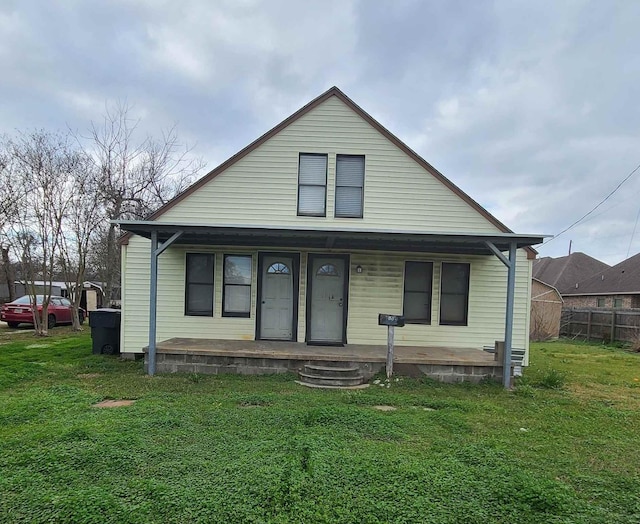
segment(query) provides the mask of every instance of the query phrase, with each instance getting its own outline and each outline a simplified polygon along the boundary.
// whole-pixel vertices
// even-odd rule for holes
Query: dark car
[[[21,324],[33,324],[33,313],[31,305],[31,298],[28,294],[9,303],[3,304],[0,313],[0,319],[8,324],[9,327],[14,328]],[[48,327],[53,328],[56,324],[72,323],[72,303],[66,298],[58,296],[51,296],[49,301],[48,312]],[[42,311],[43,295],[36,295],[38,312]],[[78,313],[81,325],[86,317],[86,312],[80,308]]]

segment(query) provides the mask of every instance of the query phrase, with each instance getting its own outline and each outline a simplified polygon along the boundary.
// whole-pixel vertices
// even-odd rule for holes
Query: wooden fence
[[[560,331],[561,336],[590,340],[617,341],[631,342],[640,340],[640,309],[615,309],[593,308],[563,308],[562,313]]]

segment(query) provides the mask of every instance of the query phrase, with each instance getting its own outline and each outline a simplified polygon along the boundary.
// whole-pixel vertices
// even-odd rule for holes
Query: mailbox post
[[[386,373],[388,379],[391,377],[393,372],[394,344],[394,333],[395,327],[403,327],[405,323],[405,319],[403,315],[383,314],[379,314],[378,325],[385,325],[388,327],[387,348]]]

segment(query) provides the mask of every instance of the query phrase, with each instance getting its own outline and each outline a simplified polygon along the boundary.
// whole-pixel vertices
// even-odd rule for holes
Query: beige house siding
[[[424,232],[447,232],[490,233],[499,232],[498,228],[433,176],[336,97],[331,97],[291,124],[157,218],[159,222],[216,225],[257,225],[301,227],[401,230]],[[350,154],[365,155],[364,214],[362,219],[334,218],[335,174],[336,154]],[[328,153],[328,169],[326,217],[297,217],[298,162],[300,153]]]
[[[507,270],[495,256],[464,256],[368,252],[351,253],[347,332],[347,341],[351,343],[386,344],[386,328],[377,326],[377,313],[402,313],[404,260],[421,260],[434,262],[432,325],[408,325],[395,331],[397,345],[415,345],[482,348],[504,338],[504,328]],[[293,251],[289,249],[245,249],[203,246],[176,246],[168,249],[159,257],[157,339],[162,340],[174,337],[186,337],[254,340],[257,284],[257,251]],[[134,235],[123,253],[123,270],[122,291],[123,303],[122,352],[139,353],[148,343],[149,291],[149,241]],[[461,261],[471,263],[468,326],[438,326],[439,304],[440,263],[444,261]],[[223,254],[253,254],[252,305],[250,318],[221,317]],[[186,252],[211,252],[216,253],[214,283],[214,317],[185,316],[184,311],[185,283],[185,256]],[[519,250],[517,264],[513,347],[528,349],[529,284],[531,277],[531,263],[524,250]],[[301,251],[298,323],[298,341],[305,341],[307,251]],[[364,267],[361,274],[354,272],[357,265]]]

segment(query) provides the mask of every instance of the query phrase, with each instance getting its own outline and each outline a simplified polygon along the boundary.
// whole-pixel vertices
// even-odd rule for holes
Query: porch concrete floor
[[[386,345],[372,345],[350,344],[339,346],[308,345],[304,343],[283,341],[269,341],[180,338],[173,338],[157,343],[157,353],[229,356],[235,357],[330,361],[373,362],[386,362],[387,349]],[[494,355],[485,351],[472,348],[394,346],[394,363],[409,364],[468,366],[493,366],[500,365],[494,359]]]

